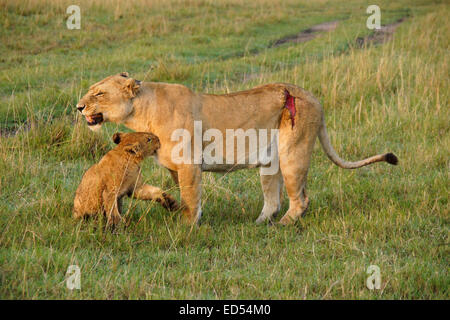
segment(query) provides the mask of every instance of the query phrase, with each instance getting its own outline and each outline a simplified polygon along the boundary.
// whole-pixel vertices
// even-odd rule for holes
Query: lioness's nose
[[[86,105],[77,105],[77,108],[79,112],[82,112],[84,110],[85,106]]]

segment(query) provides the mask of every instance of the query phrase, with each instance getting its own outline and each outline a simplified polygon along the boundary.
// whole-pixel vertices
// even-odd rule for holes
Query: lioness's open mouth
[[[99,124],[103,122],[103,115],[100,113],[92,115],[89,116],[87,114],[85,117],[88,125],[91,126]]]

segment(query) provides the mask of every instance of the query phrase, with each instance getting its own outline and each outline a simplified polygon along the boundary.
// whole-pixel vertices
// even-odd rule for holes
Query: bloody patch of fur
[[[295,121],[296,110],[295,105],[295,98],[292,96],[290,94],[288,90],[285,90],[285,96],[286,98],[284,107],[288,109],[290,113],[291,119],[292,128],[294,127]]]

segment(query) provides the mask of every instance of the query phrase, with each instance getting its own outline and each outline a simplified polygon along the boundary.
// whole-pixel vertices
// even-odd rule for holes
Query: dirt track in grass
[[[374,45],[383,43],[389,40],[395,32],[398,27],[405,21],[405,18],[402,18],[393,23],[383,26],[382,25],[380,29],[373,31],[375,32],[365,37],[358,37],[356,40],[358,46],[362,47],[365,45]]]
[[[317,37],[321,33],[328,32],[332,31],[336,29],[338,25],[338,21],[330,21],[319,24],[315,25],[297,34],[284,37],[277,40],[269,47],[277,47],[281,45],[289,42],[296,43],[301,43],[309,41]]]

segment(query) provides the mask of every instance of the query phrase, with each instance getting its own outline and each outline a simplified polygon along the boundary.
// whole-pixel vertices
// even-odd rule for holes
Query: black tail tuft
[[[392,153],[388,153],[386,154],[385,155],[385,161],[389,163],[389,164],[396,165],[398,164],[398,158]]]

